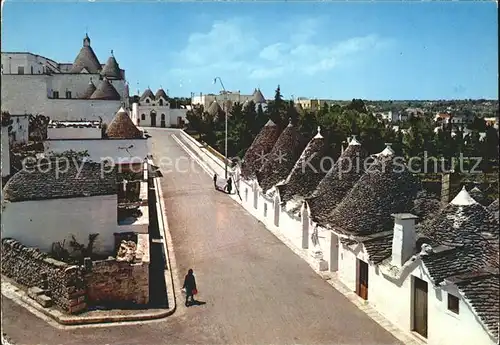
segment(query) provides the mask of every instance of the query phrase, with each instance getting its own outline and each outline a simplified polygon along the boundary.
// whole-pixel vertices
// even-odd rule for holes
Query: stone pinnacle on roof
[[[319,125],[317,128],[317,133],[315,137],[313,138],[320,138],[320,139],[324,137],[321,135],[321,129]]]
[[[385,146],[384,150],[377,154],[374,155],[376,156],[391,156],[395,154],[395,152],[392,148],[392,143],[385,143],[386,147]]]
[[[117,91],[114,87],[108,80],[105,76],[98,86],[94,93],[91,95],[90,99],[105,100],[120,100],[121,98]]]
[[[111,55],[108,59],[104,67],[101,72],[101,75],[106,77],[110,79],[115,79],[119,80],[122,79],[121,72],[118,64],[113,54],[113,50],[111,50]]]
[[[450,203],[450,204],[462,206],[470,205],[478,203],[470,196],[470,195],[467,191],[464,185],[461,191],[460,191]]]
[[[143,134],[134,124],[128,114],[122,106],[118,111],[115,116],[111,122],[108,126],[106,133],[108,138],[119,139],[138,139],[143,138]]]
[[[70,73],[80,73],[85,68],[89,73],[93,74],[97,74],[101,69],[101,65],[98,59],[90,45],[90,39],[87,34],[83,41],[83,46],[74,61],[72,68],[70,69]]]
[[[350,139],[348,146],[349,145],[361,145],[359,141],[356,139],[356,135],[352,135],[351,141]]]
[[[276,125],[270,118],[267,123],[266,122],[265,126],[276,126]]]
[[[291,116],[290,118],[289,116],[289,122],[287,126],[288,127],[293,127],[292,120]]]

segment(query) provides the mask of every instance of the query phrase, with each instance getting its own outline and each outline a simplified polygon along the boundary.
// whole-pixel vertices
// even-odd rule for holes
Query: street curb
[[[172,306],[164,311],[138,314],[122,315],[90,316],[69,316],[54,308],[44,308],[31,298],[22,290],[7,282],[7,278],[2,275],[1,290],[2,295],[20,305],[31,311],[33,309],[51,318],[61,325],[69,326],[86,325],[93,325],[107,323],[117,323],[122,322],[145,321],[165,318],[171,315],[176,311],[176,299],[173,281],[173,270],[176,271],[175,264],[175,258],[171,259],[169,254],[174,255],[171,237],[168,230],[168,226],[163,199],[161,191],[161,186],[155,177],[154,182],[156,197],[157,216],[159,223],[158,225],[163,227],[164,238],[163,242],[166,263],[165,278],[167,289],[168,306],[172,302]],[[31,308],[26,308],[27,304]]]
[[[166,317],[172,314],[176,309],[168,309],[164,311],[140,314],[122,315],[92,316],[87,317],[83,316],[69,316],[54,308],[44,308],[31,298],[26,293],[12,284],[5,281],[7,278],[2,276],[1,288],[3,296],[13,301],[23,307],[32,312],[31,308],[49,317],[58,323],[66,326],[89,325],[94,325],[106,323],[112,323],[153,320]]]

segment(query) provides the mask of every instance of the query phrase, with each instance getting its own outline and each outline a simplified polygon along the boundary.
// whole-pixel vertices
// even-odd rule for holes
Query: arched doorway
[[[161,124],[160,124],[162,128],[166,127],[165,116],[165,114],[161,114],[161,118],[160,121],[161,119]]]
[[[151,127],[156,127],[156,113],[153,109],[150,113],[150,117],[151,119],[150,123]]]

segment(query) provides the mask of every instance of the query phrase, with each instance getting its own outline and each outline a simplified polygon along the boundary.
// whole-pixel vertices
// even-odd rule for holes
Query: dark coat
[[[195,288],[196,290],[196,283],[194,275],[190,275],[188,273],[185,277],[183,288],[186,290],[186,294],[188,295],[192,295],[192,292]]]

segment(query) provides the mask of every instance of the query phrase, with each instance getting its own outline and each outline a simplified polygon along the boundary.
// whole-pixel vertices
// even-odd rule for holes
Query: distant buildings
[[[2,52],[1,57],[2,84],[1,105],[2,111],[8,111],[11,115],[42,114],[53,120],[103,120],[106,124],[111,120],[112,116],[122,105],[128,106],[128,88],[125,78],[125,71],[120,68],[112,52],[106,63],[101,65],[91,46],[90,38],[86,35],[81,49],[73,63],[61,63],[39,55],[27,52]]]
[[[201,106],[208,111],[212,106],[212,111],[214,111],[220,107],[220,109],[230,110],[235,103],[239,103],[243,105],[248,104],[248,102],[253,101],[258,108],[259,104],[264,110],[267,106],[267,101],[260,89],[254,89],[254,92],[252,94],[244,95],[239,91],[235,92],[227,91],[228,92],[221,91],[219,95],[211,94],[202,94],[196,95],[192,92],[191,99],[191,104],[194,106]],[[213,104],[217,102],[217,106]]]
[[[158,89],[155,95],[148,87],[143,93],[139,99],[132,104],[132,111],[131,115],[133,122],[137,125],[145,127],[182,127],[187,120],[186,119],[187,108],[181,109],[172,109],[168,96],[162,88]]]

